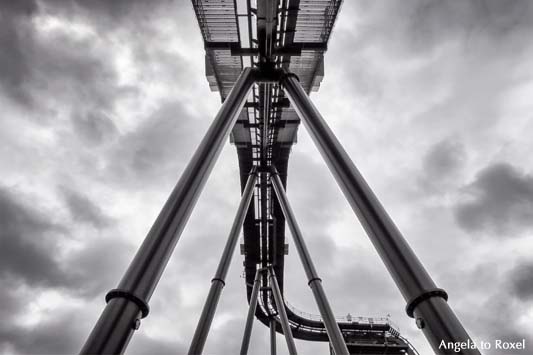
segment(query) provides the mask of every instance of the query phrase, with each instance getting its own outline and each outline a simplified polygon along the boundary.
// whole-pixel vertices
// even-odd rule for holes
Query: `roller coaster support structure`
[[[210,289],[189,349],[188,355],[197,355],[202,354],[205,343],[216,309],[222,290],[225,285],[225,281],[238,239],[252,198],[255,185],[257,178],[256,167],[254,167],[249,175],[229,236],[224,249],[216,272],[212,281]]]
[[[330,343],[333,348],[336,355],[349,355],[348,349],[322,286],[322,281],[317,272],[305,243],[300,229],[296,221],[296,219],[288,200],[280,178],[274,166],[272,169],[272,185],[288,224],[307,277],[309,286],[312,290],[314,296],[322,318],[326,328]]]
[[[140,325],[140,319],[146,317],[149,311],[148,302],[169,259],[221,150],[245,103],[248,94],[255,80],[256,69],[245,68],[240,75],[181,177],[123,277],[117,289],[111,290],[106,296],[107,305],[81,350],[81,354],[122,354],[133,333]]]
[[[440,341],[451,342],[466,342],[471,339],[447,302],[447,292],[437,287],[400,232],[386,212],[333,133],[301,85],[296,75],[284,71],[280,79],[281,84],[293,107],[303,122],[347,199],[399,289],[407,302],[406,311],[409,316],[415,318],[417,326],[422,330],[434,350],[438,354],[442,354],[444,350],[439,348]],[[464,355],[481,355],[477,349],[463,351]]]

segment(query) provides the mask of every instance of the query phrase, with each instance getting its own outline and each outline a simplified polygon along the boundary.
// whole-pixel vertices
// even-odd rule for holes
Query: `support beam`
[[[268,269],[270,284],[279,316],[284,336],[286,340],[288,348],[289,355],[296,355],[297,352],[293,337],[289,323],[287,314],[285,308],[285,303],[284,303],[274,270],[272,266],[269,266]]]
[[[253,195],[254,188],[257,178],[256,167],[253,167],[250,173],[230,232],[224,249],[216,272],[212,280],[211,286],[189,349],[188,355],[197,355],[202,354],[209,330],[213,320],[222,290],[225,285],[225,280],[235,248],[237,244],[241,229]]]
[[[284,215],[288,223],[297,250],[303,265],[308,280],[308,284],[311,288],[316,301],[330,341],[336,355],[349,355],[349,351],[328,301],[321,283],[322,281],[318,275],[304,240],[303,235],[298,225],[293,211],[288,201],[287,197],[277,170],[273,166],[271,177],[272,185],[277,197]]]
[[[117,289],[110,291],[106,297],[107,304],[86,342],[81,350],[81,354],[119,354],[123,353],[135,329],[139,327],[141,319],[149,313],[148,302],[155,288],[201,192],[225,142],[247,98],[248,93],[255,80],[256,69],[245,68],[242,72],[211,125],[181,177],[122,279]]]
[[[276,347],[276,326],[277,322],[273,319],[271,319],[269,329],[270,327],[270,343],[271,355],[276,355],[277,350]]]
[[[240,355],[247,355],[248,351],[255,314],[257,306],[259,292],[261,279],[261,273],[266,270],[258,268],[255,275],[253,288],[252,290],[246,322],[245,329],[241,346]]]
[[[384,209],[312,102],[294,74],[286,72],[281,76],[280,81],[292,105],[303,122],[355,213],[361,222],[373,244],[408,304],[406,310],[409,316],[416,318],[417,325],[421,328],[436,354],[443,354],[444,349],[439,349],[440,342],[466,342],[471,339],[447,302],[447,295],[445,291],[437,287],[402,235]],[[464,354],[480,355],[479,350],[464,350]]]

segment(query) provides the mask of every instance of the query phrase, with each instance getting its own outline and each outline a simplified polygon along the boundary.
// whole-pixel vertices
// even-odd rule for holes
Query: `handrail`
[[[409,348],[413,353],[413,355],[420,355],[420,354],[412,344],[404,337],[399,334],[395,335],[400,339],[404,341],[409,347]]]
[[[335,318],[337,322],[350,323],[369,324],[373,324],[390,325],[391,329],[399,333],[400,329],[396,324],[392,322],[390,316],[384,317],[376,317],[354,316],[349,314],[345,316],[336,316]],[[309,313],[298,309],[294,306],[289,303],[290,302],[285,301],[286,306],[294,313],[304,318],[311,320],[318,321],[322,321],[321,315]]]

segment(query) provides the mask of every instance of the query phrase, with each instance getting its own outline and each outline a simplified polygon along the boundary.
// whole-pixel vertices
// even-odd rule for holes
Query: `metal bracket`
[[[440,288],[436,288],[427,291],[415,297],[408,302],[406,308],[406,312],[409,317],[414,318],[414,311],[417,306],[422,302],[430,298],[435,297],[440,297],[447,301],[448,299],[448,295],[446,291]]]
[[[121,289],[112,289],[107,293],[105,297],[106,303],[109,303],[111,299],[118,298],[124,298],[136,304],[140,308],[142,318],[145,318],[149,313],[149,307],[148,303],[139,297],[127,290]]]

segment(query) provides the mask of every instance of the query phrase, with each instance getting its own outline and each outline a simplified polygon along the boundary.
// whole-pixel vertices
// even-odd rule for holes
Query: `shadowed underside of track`
[[[206,75],[212,90],[219,91],[223,102],[244,67],[269,67],[287,70],[297,75],[306,92],[317,91],[324,75],[324,55],[342,0],[283,0],[261,1],[200,0],[192,1],[203,36],[206,52],[205,59]],[[287,168],[292,145],[296,143],[299,118],[277,83],[255,84],[231,134],[231,142],[236,146],[238,155],[242,190],[244,190],[251,168],[256,165],[260,170],[273,165],[278,171],[283,185],[287,188]],[[267,173],[262,173],[258,181],[243,227],[244,243],[241,247],[244,263],[248,299],[250,299],[257,268],[273,265],[280,287],[283,292],[284,257],[286,253],[285,230],[285,219]],[[355,317],[351,319],[341,319],[338,323],[352,354],[405,354],[409,347],[386,318],[374,319]],[[319,319],[311,319],[285,304],[293,336],[300,339],[315,341],[329,341],[323,321]],[[265,273],[255,317],[268,326],[271,319],[277,320],[276,331],[282,332],[275,303],[272,299]]]

